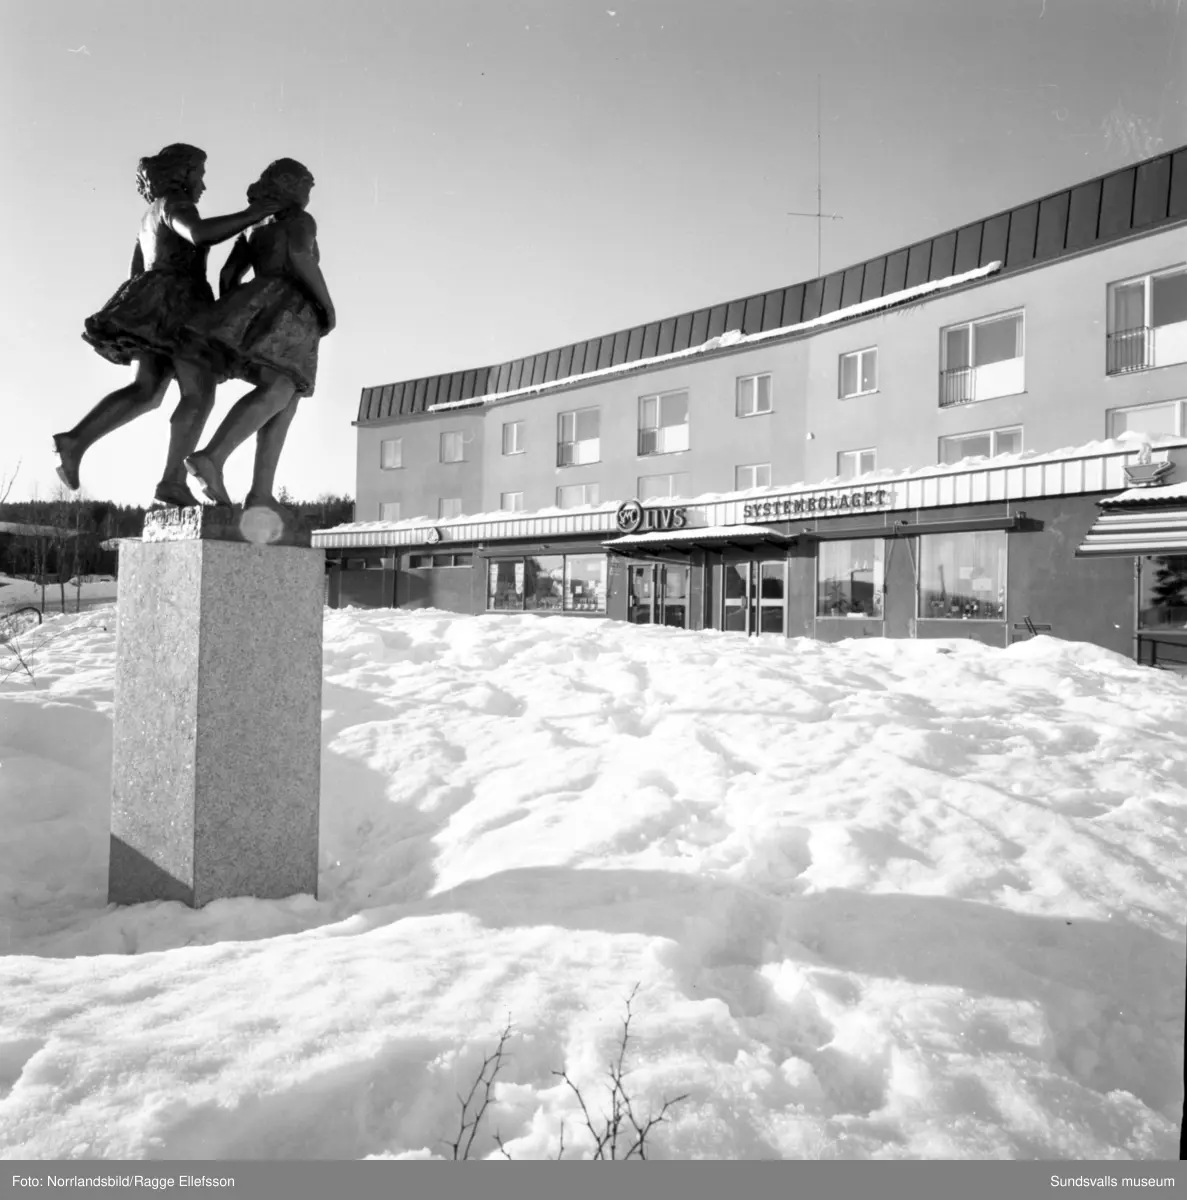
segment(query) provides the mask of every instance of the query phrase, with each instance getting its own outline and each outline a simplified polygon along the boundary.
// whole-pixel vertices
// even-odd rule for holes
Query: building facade
[[[363,390],[359,407],[356,523],[314,535],[330,560],[330,602],[490,612],[564,613],[781,636],[972,636],[998,645],[1046,631],[1131,652],[1144,622],[1187,625],[1187,607],[1158,599],[1178,596],[1154,553],[1084,549],[1105,502],[1124,493],[1145,444],[1161,486],[1187,458],[1187,153],[1182,148],[818,279],[676,316],[509,362]]]

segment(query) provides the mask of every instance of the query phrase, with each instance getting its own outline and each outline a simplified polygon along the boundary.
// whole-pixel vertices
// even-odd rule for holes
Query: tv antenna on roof
[[[835,214],[823,214],[822,206],[821,129],[820,74],[817,76],[817,120],[818,182],[817,191],[818,203],[816,212],[789,212],[785,214],[800,217],[809,217],[817,220],[818,278],[822,271],[821,238],[822,223],[824,219],[841,220],[842,216]]]

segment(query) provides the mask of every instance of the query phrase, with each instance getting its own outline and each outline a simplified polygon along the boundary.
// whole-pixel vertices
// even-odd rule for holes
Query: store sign
[[[683,507],[660,506],[645,508],[638,500],[629,500],[619,506],[616,515],[616,524],[619,532],[626,535],[645,532],[683,529],[687,527],[687,509]]]
[[[893,495],[889,488],[855,488],[833,490],[777,500],[748,503],[743,507],[743,521],[756,521],[809,516],[831,516],[882,509],[892,503]]]

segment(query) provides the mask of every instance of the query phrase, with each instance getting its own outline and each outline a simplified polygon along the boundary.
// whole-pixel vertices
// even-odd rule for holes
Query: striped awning
[[[1077,557],[1164,555],[1187,555],[1187,507],[1179,508],[1115,508],[1103,511],[1075,553]]]

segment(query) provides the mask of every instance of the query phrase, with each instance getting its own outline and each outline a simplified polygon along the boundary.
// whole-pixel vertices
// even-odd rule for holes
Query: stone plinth
[[[233,897],[279,898],[299,893],[317,894],[324,553],[302,547],[219,539],[216,528],[220,514],[190,509],[172,517],[168,538],[153,541],[148,514],[144,541],[123,543],[120,550],[109,901],[123,905],[167,898],[199,907],[215,899]]]

